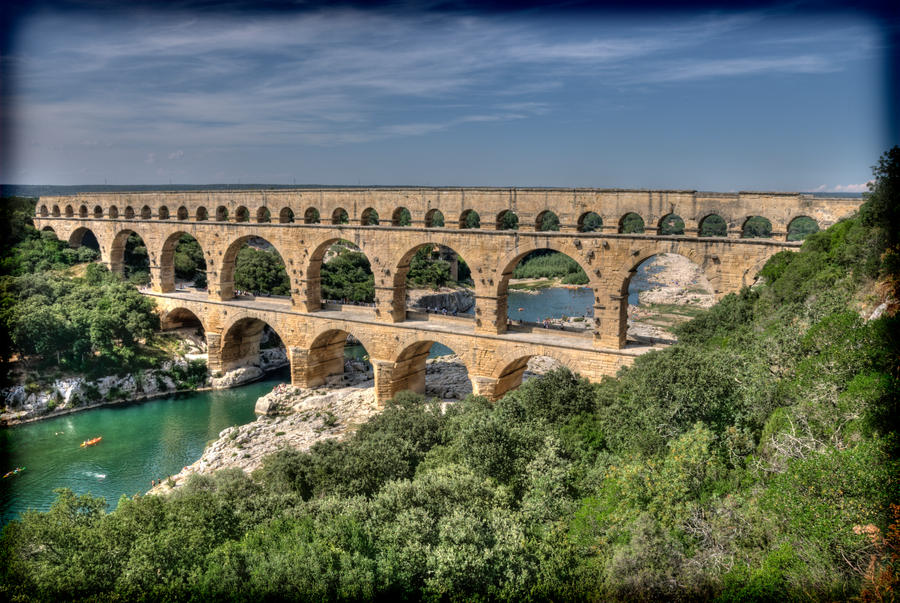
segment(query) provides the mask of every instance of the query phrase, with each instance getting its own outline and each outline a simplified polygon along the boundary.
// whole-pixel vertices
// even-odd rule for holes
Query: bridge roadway
[[[155,298],[161,312],[163,328],[174,328],[200,322],[206,333],[209,349],[209,367],[212,372],[225,372],[252,361],[258,354],[262,325],[269,325],[284,342],[291,365],[292,383],[306,387],[323,383],[326,377],[343,371],[343,345],[350,334],[365,346],[374,368],[376,393],[379,400],[386,400],[403,389],[425,392],[425,363],[432,343],[441,343],[456,352],[467,369],[475,393],[494,399],[519,385],[529,359],[534,356],[548,356],[584,375],[612,375],[622,366],[629,364],[640,355],[657,347],[632,343],[622,349],[596,348],[591,331],[575,332],[525,327],[520,331],[513,328],[502,334],[481,333],[476,330],[474,318],[409,312],[407,321],[388,324],[377,319],[373,308],[345,305],[335,309],[332,305],[313,313],[296,310],[288,298],[240,296],[224,301],[211,299],[209,294],[188,290],[164,293],[144,291],[145,295]]]

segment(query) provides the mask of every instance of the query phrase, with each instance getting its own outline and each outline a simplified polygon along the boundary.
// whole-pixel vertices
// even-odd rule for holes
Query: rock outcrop
[[[445,310],[449,313],[455,312],[459,314],[465,313],[474,307],[475,303],[474,293],[468,289],[442,288],[438,291],[426,290],[409,290],[407,297],[407,304],[410,309],[420,311],[435,310],[440,311]]]

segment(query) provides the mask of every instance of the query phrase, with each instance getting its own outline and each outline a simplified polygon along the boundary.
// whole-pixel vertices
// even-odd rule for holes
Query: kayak
[[[82,447],[86,447],[95,445],[101,441],[103,437],[98,437],[91,439],[83,441],[80,446]]]
[[[19,467],[15,469],[8,472],[4,475],[3,476],[4,479],[12,476],[22,472],[25,470],[25,467]]]

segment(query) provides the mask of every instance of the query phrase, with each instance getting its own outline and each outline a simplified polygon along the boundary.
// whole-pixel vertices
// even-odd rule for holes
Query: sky
[[[796,10],[796,5],[721,9],[708,4],[685,10],[527,10],[358,5],[283,7],[269,11],[191,7],[174,10],[147,3],[117,11],[96,3],[65,7],[45,2],[13,14],[2,51],[2,112],[5,154],[0,169],[0,182],[22,184],[282,184],[566,187],[863,192],[878,156],[898,141],[891,127],[891,44],[884,20],[865,12]]]

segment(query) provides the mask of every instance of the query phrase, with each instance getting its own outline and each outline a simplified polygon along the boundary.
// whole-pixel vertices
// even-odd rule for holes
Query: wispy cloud
[[[829,192],[852,193],[856,193],[867,192],[872,181],[862,183],[830,186],[823,184],[815,188],[812,192]]]

